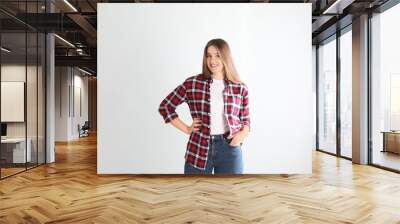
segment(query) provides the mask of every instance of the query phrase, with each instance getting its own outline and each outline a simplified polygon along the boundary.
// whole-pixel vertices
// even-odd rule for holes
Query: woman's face
[[[215,47],[213,46],[209,46],[207,50],[207,54],[206,57],[207,61],[207,65],[212,74],[218,73],[222,73],[224,69],[219,50]]]

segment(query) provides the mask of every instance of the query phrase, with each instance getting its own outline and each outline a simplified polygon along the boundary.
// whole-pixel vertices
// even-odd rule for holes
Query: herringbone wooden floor
[[[400,175],[368,166],[353,165],[350,161],[336,158],[316,151],[313,156],[313,175],[292,175],[288,176],[278,175],[245,175],[241,177],[195,177],[173,176],[97,176],[96,171],[96,142],[94,137],[90,137],[66,144],[56,144],[56,163],[40,167],[4,180],[0,181],[0,223],[368,223],[375,224],[400,223]]]

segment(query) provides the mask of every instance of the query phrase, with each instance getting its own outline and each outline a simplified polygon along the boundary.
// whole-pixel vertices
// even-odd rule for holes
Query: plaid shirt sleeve
[[[246,85],[245,84],[242,93],[243,99],[242,104],[240,110],[239,117],[243,125],[247,125],[249,128],[249,132],[250,130],[250,121],[249,108],[249,104],[248,89]]]
[[[162,116],[165,122],[166,123],[167,123],[179,116],[178,115],[175,111],[176,107],[182,103],[186,101],[186,89],[183,83],[177,87],[169,94],[167,96],[161,103],[159,107],[159,112]]]

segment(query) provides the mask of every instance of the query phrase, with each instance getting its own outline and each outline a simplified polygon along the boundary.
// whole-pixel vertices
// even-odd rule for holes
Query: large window
[[[352,38],[351,25],[340,37],[340,123],[340,140],[341,144],[340,151],[341,156],[352,158]]]
[[[371,91],[371,117],[372,123],[371,127],[372,147],[371,159],[373,164],[397,170],[400,170],[400,65],[399,61],[400,55],[400,33],[397,31],[400,23],[400,5],[397,5],[384,12],[373,16],[371,20],[372,43],[371,58],[372,56]]]
[[[318,114],[318,148],[321,150],[332,153],[336,153],[336,92],[336,39],[332,37],[332,40],[324,44],[319,45],[318,52]]]
[[[352,27],[349,25],[333,36],[324,41],[319,45],[317,55],[318,77],[318,149],[322,151],[330,153],[347,158],[352,158]]]

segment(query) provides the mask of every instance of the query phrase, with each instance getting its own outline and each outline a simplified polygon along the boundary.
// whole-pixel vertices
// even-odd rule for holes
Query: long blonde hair
[[[225,40],[221,39],[211,39],[206,45],[204,49],[202,74],[206,76],[207,77],[211,76],[211,72],[208,67],[207,64],[207,51],[208,47],[213,46],[219,50],[225,73],[226,78],[231,81],[235,83],[242,83],[242,82],[238,73],[234,65],[233,60],[231,54],[230,48],[228,44]]]

